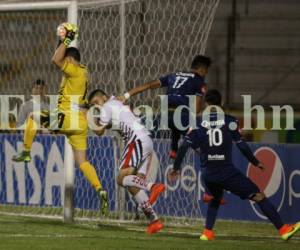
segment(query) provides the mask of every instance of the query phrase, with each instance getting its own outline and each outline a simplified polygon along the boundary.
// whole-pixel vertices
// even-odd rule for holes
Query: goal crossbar
[[[29,2],[12,3],[0,4],[0,11],[17,11],[42,10],[46,10],[65,9],[72,8],[72,5],[76,4],[79,6],[86,6],[84,7],[92,6],[96,4],[99,6],[114,5],[118,5],[122,3],[128,3],[138,1],[136,0],[94,0],[82,2],[79,2],[75,0],[72,0],[68,1],[48,1],[28,3]]]
[[[45,2],[36,2],[32,3],[24,2],[16,3],[4,4],[0,4],[0,12],[17,11],[25,11],[46,10],[51,10],[66,9],[68,14],[68,20],[69,22],[77,24],[77,20],[78,4],[76,0],[71,0],[73,1],[57,1],[49,2],[51,1]]]
[[[62,9],[69,8],[72,4],[72,2],[77,2],[75,1],[56,1],[52,2],[48,1],[49,2],[38,2],[30,3],[26,2],[14,3],[4,4],[0,4],[0,11],[17,11],[36,10],[45,10],[58,9]]]

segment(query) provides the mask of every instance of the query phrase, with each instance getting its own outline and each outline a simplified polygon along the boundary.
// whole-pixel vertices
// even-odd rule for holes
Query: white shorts
[[[124,169],[130,167],[136,168],[137,169],[137,173],[143,174],[147,176],[148,173],[150,169],[151,165],[153,150],[153,143],[151,138],[147,136],[143,138],[134,140],[125,145],[122,155],[120,168],[118,169]]]

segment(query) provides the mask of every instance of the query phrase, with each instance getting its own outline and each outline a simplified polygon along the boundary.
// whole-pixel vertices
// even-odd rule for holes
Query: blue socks
[[[259,202],[256,203],[264,214],[274,225],[278,230],[284,225],[279,214],[269,200],[270,199],[265,198]],[[220,205],[220,201],[216,199],[213,199],[209,204],[208,206],[206,219],[206,223],[205,228],[209,230],[212,230],[214,226],[216,219],[218,211]]]
[[[261,210],[266,216],[274,225],[278,230],[283,226],[283,223],[279,214],[269,200],[270,199],[265,198],[259,202],[257,202],[258,207],[259,206]]]
[[[218,211],[220,204],[220,200],[216,199],[213,199],[209,204],[208,206],[206,219],[206,223],[205,228],[209,230],[212,230],[214,226],[216,219]]]

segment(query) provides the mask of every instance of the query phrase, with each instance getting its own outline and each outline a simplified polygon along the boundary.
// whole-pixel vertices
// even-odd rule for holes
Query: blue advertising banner
[[[63,205],[64,185],[64,146],[65,140],[64,136],[42,135],[38,136],[33,144],[31,154],[33,160],[29,163],[16,163],[11,160],[13,155],[22,150],[22,135],[0,134],[0,204],[27,205],[31,205],[61,207]],[[110,191],[111,209],[114,209],[115,193],[115,184],[114,173],[115,169],[114,160],[114,151],[111,137],[89,137],[88,142],[90,149],[88,152],[88,157],[96,169],[97,173],[105,187]],[[98,199],[94,190],[86,180],[78,168],[75,168],[75,179],[74,202],[76,208],[87,209],[97,209],[99,205]]]
[[[0,139],[0,204],[31,205],[61,207],[63,202],[64,172],[64,136],[40,135],[34,143],[31,154],[34,159],[29,163],[15,163],[11,159],[22,147],[22,139],[21,135],[1,134]],[[233,158],[235,166],[256,183],[259,187],[271,200],[283,218],[285,222],[292,222],[300,220],[300,166],[298,161],[300,149],[300,145],[270,144],[250,144],[258,159],[265,163],[267,170],[262,172],[249,164],[236,147],[234,147]],[[201,200],[204,190],[201,180],[201,164],[198,157],[190,151],[181,170],[181,178],[175,183],[168,183],[166,176],[172,165],[172,161],[168,158],[169,140],[156,139],[154,143],[159,163],[157,181],[167,184],[167,190],[155,205],[155,209],[159,214],[179,217],[183,216],[198,217],[205,216],[206,206]],[[104,187],[109,191],[110,199],[110,209],[115,210],[116,192],[115,178],[118,166],[116,166],[114,157],[116,148],[111,137],[102,137],[90,136],[88,143],[89,147],[88,158],[95,167]],[[225,193],[226,205],[220,207],[219,218],[257,221],[266,219],[258,208],[249,201],[243,201],[229,193]],[[93,210],[98,208],[98,200],[95,192],[87,182],[80,171],[76,168],[74,197],[76,208]],[[134,206],[127,206],[130,210]]]
[[[20,135],[6,134],[8,135],[1,134],[0,137],[0,194],[0,204],[28,205],[51,206],[57,207],[62,205],[61,204],[63,194],[64,176],[63,160],[64,148],[64,137],[58,136],[38,136],[36,140],[33,144],[31,155],[33,160],[29,163],[16,163],[11,160],[13,156],[22,149],[22,136]]]
[[[87,155],[88,159],[95,168],[98,175],[104,188],[108,191],[110,203],[110,210],[115,210],[116,192],[116,185],[115,176],[116,170],[114,154],[113,138],[105,136],[101,137],[93,136],[88,137],[88,143],[89,147]],[[95,210],[99,208],[99,200],[94,189],[90,185],[85,178],[79,169],[80,168],[76,168],[75,173],[75,178],[74,203],[76,208],[84,209]]]

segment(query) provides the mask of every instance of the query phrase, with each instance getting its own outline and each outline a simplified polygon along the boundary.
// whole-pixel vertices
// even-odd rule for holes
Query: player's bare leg
[[[100,202],[101,213],[104,215],[108,215],[109,211],[108,200],[108,196],[107,191],[104,190],[97,174],[94,166],[90,164],[90,163],[86,158],[86,150],[74,150],[74,155],[75,161],[79,167],[79,168],[93,188],[95,189],[98,195]]]

